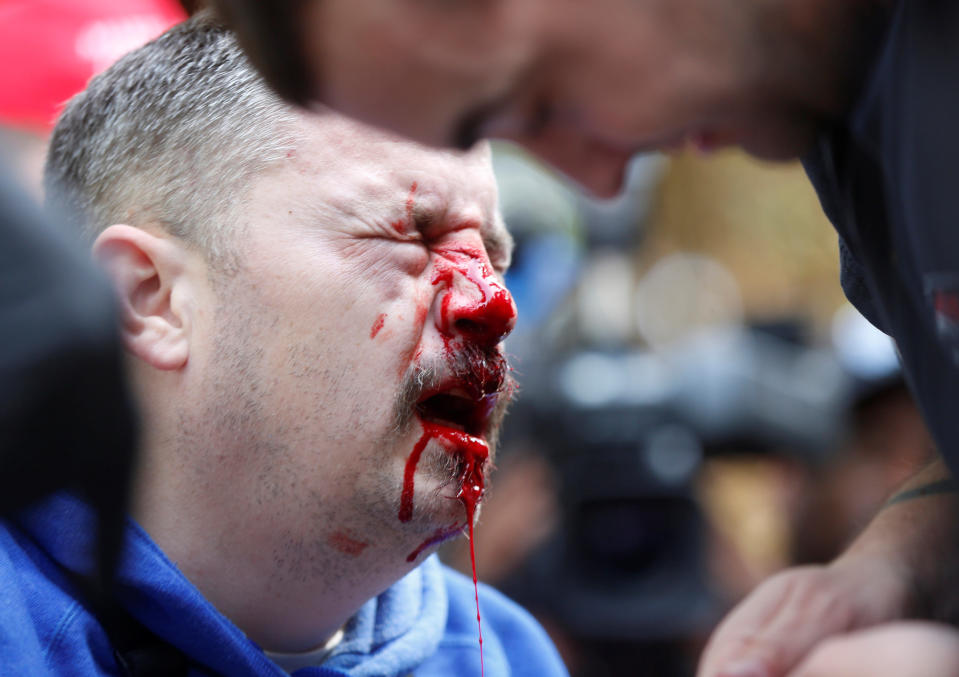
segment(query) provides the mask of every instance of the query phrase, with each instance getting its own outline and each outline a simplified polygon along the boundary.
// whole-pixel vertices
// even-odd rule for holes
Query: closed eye
[[[435,213],[431,210],[423,206],[417,205],[412,208],[411,216],[416,232],[426,237],[435,224],[437,219]]]

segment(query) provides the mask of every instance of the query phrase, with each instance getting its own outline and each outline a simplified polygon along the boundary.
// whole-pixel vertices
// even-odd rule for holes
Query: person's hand
[[[959,632],[949,626],[919,622],[900,622],[877,626],[871,629],[835,637],[823,642],[793,671],[789,673],[789,677],[959,677]]]
[[[959,565],[959,501],[955,483],[940,458],[919,471],[884,507],[865,530],[838,560],[827,566],[792,568],[759,585],[720,625],[705,648],[697,677],[791,677],[803,660],[812,660],[820,646],[829,647],[828,639],[893,621],[919,617],[956,620],[959,601],[953,575]],[[959,677],[959,672],[941,673]]]
[[[720,624],[705,649],[697,676],[702,677],[785,677],[827,638],[899,618],[905,613],[907,592],[903,582],[907,577],[895,569],[891,561],[881,557],[860,556],[843,558],[828,566],[803,567],[787,570],[767,580],[754,591]]]

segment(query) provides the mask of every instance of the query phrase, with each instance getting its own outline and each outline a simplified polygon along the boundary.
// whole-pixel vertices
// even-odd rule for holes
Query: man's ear
[[[123,339],[127,350],[151,366],[163,370],[176,370],[186,365],[189,354],[189,309],[183,302],[185,296],[181,287],[187,284],[186,275],[187,252],[175,240],[157,236],[141,229],[126,225],[111,225],[102,232],[93,245],[93,255],[111,277],[119,298]]]

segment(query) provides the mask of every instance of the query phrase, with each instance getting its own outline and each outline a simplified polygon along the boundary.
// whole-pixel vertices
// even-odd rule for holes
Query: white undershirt
[[[299,653],[281,653],[264,651],[265,655],[288,673],[292,673],[301,668],[319,666],[327,659],[329,655],[340,643],[345,635],[341,627],[324,645],[310,651]]]

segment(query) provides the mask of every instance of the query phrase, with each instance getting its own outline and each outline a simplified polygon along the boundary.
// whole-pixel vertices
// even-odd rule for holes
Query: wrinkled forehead
[[[424,146],[330,112],[304,118],[303,133],[297,145],[295,164],[299,172],[315,182],[316,194],[329,209],[370,220],[377,220],[399,211],[432,220],[439,219],[472,220],[487,228],[503,228],[497,207],[497,191],[489,147],[485,142],[468,151],[445,150]]]

